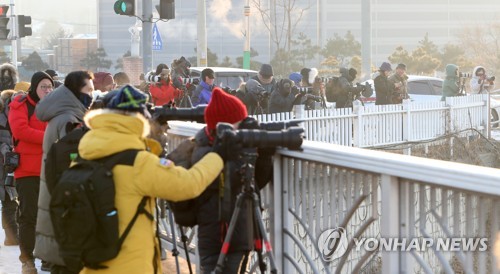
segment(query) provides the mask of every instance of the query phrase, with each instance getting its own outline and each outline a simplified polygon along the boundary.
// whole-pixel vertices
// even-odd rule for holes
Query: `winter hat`
[[[307,80],[309,76],[309,72],[312,70],[308,68],[304,68],[302,69],[301,69],[300,73],[302,77],[301,79],[302,81],[302,79]]]
[[[308,79],[308,83],[312,84],[313,82],[314,84],[315,79],[318,75],[319,73],[317,69],[315,68],[311,68],[309,74]]]
[[[116,91],[118,92],[113,91],[108,94],[113,97],[110,99],[106,97],[104,101],[110,100],[106,104],[106,108],[119,110],[123,111],[134,112],[138,112],[142,114],[147,118],[151,117],[150,113],[147,110],[146,104],[148,100],[148,96],[142,92],[129,85],[127,85]]]
[[[93,78],[94,87],[97,91],[98,90],[104,91],[105,87],[109,85],[115,83],[111,74],[106,72],[98,72],[94,74],[94,80]]]
[[[248,115],[246,107],[239,99],[231,95],[224,92],[219,88],[217,87],[213,89],[211,100],[206,108],[204,115],[206,124],[208,130],[215,130],[217,123],[222,122],[230,123],[232,124],[245,119]]]
[[[392,69],[391,64],[390,64],[387,62],[383,62],[381,66],[380,67],[380,71],[392,71]]]
[[[28,93],[31,98],[37,103],[40,99],[36,92],[38,85],[42,80],[46,79],[50,80],[50,81],[53,87],[54,83],[52,77],[45,72],[43,71],[39,71],[34,73],[31,79],[31,82],[30,87]]]
[[[272,76],[273,76],[273,67],[269,64],[262,64],[260,69],[258,73],[264,77],[268,78]]]
[[[55,70],[51,69],[49,69],[45,70],[46,73],[53,78],[58,76],[57,72]]]
[[[18,83],[14,86],[14,89],[15,91],[19,91],[28,92],[28,91],[30,87],[30,83],[23,81]]]
[[[290,80],[295,81],[293,82],[297,85],[299,85],[302,79],[302,75],[300,73],[294,72],[290,74],[289,77]]]
[[[406,70],[406,65],[403,63],[401,63],[397,65],[396,69],[401,69]]]

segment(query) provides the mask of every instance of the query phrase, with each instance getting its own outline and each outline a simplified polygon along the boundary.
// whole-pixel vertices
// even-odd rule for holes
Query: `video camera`
[[[198,78],[186,78],[180,77],[180,79],[183,85],[198,85],[200,83],[200,79]]]
[[[259,129],[245,129],[235,130],[231,124],[225,123],[217,123],[217,137],[220,142],[232,142],[241,144],[243,147],[252,148],[264,148],[285,147],[291,150],[300,150],[303,140],[304,129],[300,127],[292,127],[278,131],[270,131]]]
[[[149,110],[152,116],[152,118],[161,124],[165,124],[167,122],[171,120],[190,121],[194,121],[200,123],[205,123],[204,116],[204,112],[207,105],[199,105],[193,108],[181,108],[171,107],[169,104],[157,107],[153,107]]]
[[[496,77],[494,76],[490,76],[492,77],[487,77],[486,80],[490,82],[491,82],[495,81]]]
[[[459,72],[459,77],[462,78],[471,78],[472,76],[472,74],[470,73]]]
[[[227,93],[233,95],[234,95],[238,92],[237,91],[236,89],[233,89],[229,87],[222,87],[221,89]]]
[[[356,83],[356,86],[360,92],[363,97],[367,98],[373,95],[373,89],[370,83],[366,82],[364,83],[366,84]]]

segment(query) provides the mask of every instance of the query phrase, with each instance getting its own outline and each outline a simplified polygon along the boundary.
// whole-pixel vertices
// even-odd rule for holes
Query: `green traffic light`
[[[127,11],[127,6],[125,2],[121,2],[121,9],[122,13],[126,13]]]
[[[126,15],[130,16],[134,15],[135,7],[134,0],[119,0],[115,2],[114,6],[114,10],[116,14],[122,15]]]

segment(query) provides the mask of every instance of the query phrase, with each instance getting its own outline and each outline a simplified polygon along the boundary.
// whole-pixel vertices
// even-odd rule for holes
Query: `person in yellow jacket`
[[[223,160],[221,156],[225,157],[223,151],[230,151],[222,143],[218,145],[217,153],[210,152],[201,160],[189,169],[182,168],[163,158],[159,158],[155,153],[159,153],[161,148],[158,142],[146,138],[149,132],[149,124],[145,116],[149,114],[144,106],[148,96],[128,85],[118,91],[106,105],[106,109],[95,110],[88,113],[84,118],[85,123],[91,130],[83,136],[79,144],[79,154],[83,159],[92,160],[102,158],[126,150],[134,149],[141,150],[137,155],[133,166],[117,165],[112,169],[115,185],[115,206],[120,213],[119,224],[119,233],[122,234],[137,210],[137,205],[145,195],[152,198],[147,203],[146,209],[153,215],[155,211],[154,197],[175,201],[180,201],[196,197],[202,193],[205,189],[219,174],[223,167]],[[104,263],[108,268],[97,270],[85,268],[79,273],[142,273],[162,273],[159,255],[159,247],[156,237],[156,223],[141,213],[125,240],[117,257]]]

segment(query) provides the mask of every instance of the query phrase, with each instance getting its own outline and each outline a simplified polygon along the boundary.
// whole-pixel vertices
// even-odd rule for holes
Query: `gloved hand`
[[[246,117],[240,124],[238,128],[241,129],[260,129],[259,121],[252,117]]]
[[[229,162],[227,161],[233,160],[240,155],[240,151],[242,147],[241,143],[236,141],[236,132],[233,130],[225,130],[225,134],[219,134],[215,140],[214,144],[211,151],[216,153],[222,158],[224,162]]]

